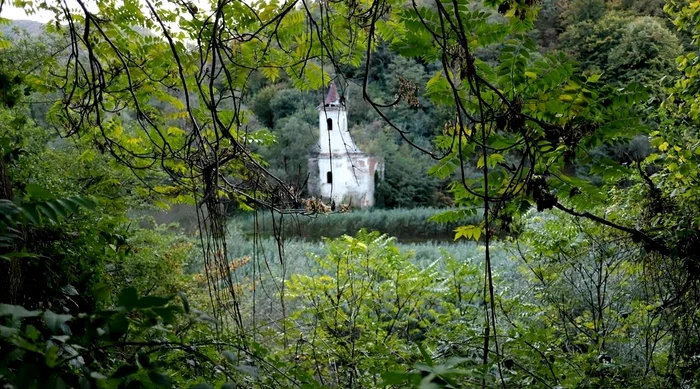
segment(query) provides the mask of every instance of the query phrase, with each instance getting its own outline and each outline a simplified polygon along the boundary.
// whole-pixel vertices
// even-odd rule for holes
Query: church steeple
[[[345,103],[334,82],[331,82],[324,100],[318,107],[319,115],[319,133],[318,154],[309,161],[318,168],[316,177],[318,181],[317,193],[323,198],[329,200],[331,204],[351,204],[355,207],[365,207],[374,205],[374,175],[378,170],[381,176],[382,167],[379,160],[363,153],[354,143],[348,127],[348,113]]]
[[[336,154],[336,158],[341,158],[347,153],[361,153],[353,141],[348,129],[347,110],[342,102],[335,83],[332,82],[330,86],[326,97],[322,105],[318,106],[319,114],[319,144],[321,154]]]
[[[332,81],[330,85],[328,93],[324,101],[324,106],[326,107],[330,107],[339,106],[340,104],[340,98],[335,83]]]

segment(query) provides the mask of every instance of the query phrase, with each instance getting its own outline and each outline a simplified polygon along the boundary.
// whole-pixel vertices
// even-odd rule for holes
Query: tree
[[[622,6],[626,9],[636,14],[646,16],[650,16],[662,18],[665,16],[664,9],[665,1],[661,0],[622,0]]]
[[[584,22],[597,22],[603,18],[606,12],[607,8],[606,0],[572,0],[565,2],[563,17],[566,21],[568,25],[571,25]]]
[[[541,8],[539,12],[538,17],[535,22],[535,29],[533,32],[538,44],[546,50],[551,50],[559,47],[559,35],[566,29],[565,17],[562,16],[566,4],[558,0],[545,0],[541,2]]]
[[[270,85],[260,90],[255,96],[251,104],[251,109],[261,123],[268,128],[273,128],[274,124],[274,112],[271,105],[271,101],[276,97],[278,90]]]
[[[660,83],[664,76],[671,76],[675,67],[675,59],[679,54],[680,42],[659,20],[652,17],[637,17],[613,11],[596,21],[589,20],[571,25],[561,36],[561,45],[567,49],[570,54],[580,61],[582,69],[587,72],[601,72],[604,80],[625,84],[636,82],[652,87],[656,95],[661,93]]]
[[[616,12],[610,12],[599,20],[587,20],[570,25],[562,34],[560,46],[564,48],[576,59],[581,62],[581,67],[583,71],[594,72],[603,72],[604,77],[611,76],[605,73],[610,69],[609,59],[612,58],[611,53],[620,45],[628,25],[633,22],[634,17]]]
[[[406,144],[387,150],[385,156],[384,179],[379,181],[376,194],[378,206],[389,208],[410,208],[423,205],[434,206],[439,205],[437,196],[438,180],[427,175],[430,165],[429,160]]]
[[[304,110],[296,111],[292,116],[288,116],[278,120],[272,133],[275,137],[275,143],[260,150],[260,154],[270,166],[271,172],[281,179],[300,190],[302,185],[306,182],[309,171],[308,165],[309,157],[314,151],[314,146],[317,146],[318,138],[318,112],[314,109],[308,108]]]
[[[608,66],[609,77],[622,83],[637,82],[646,85],[656,86],[656,90],[664,76],[675,76],[676,59],[680,54],[680,40],[675,36],[663,25],[659,19],[647,16],[634,19],[625,29],[618,44],[609,51],[607,62]]]

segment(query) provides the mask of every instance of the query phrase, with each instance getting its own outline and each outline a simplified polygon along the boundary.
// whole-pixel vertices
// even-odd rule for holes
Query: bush
[[[288,318],[288,337],[297,341],[297,347],[287,349],[293,351],[299,363],[316,372],[321,382],[330,382],[339,387],[379,387],[382,375],[387,372],[404,370],[422,359],[419,342],[432,347],[456,326],[463,330],[462,322],[468,327],[478,327],[481,321],[477,319],[480,309],[465,297],[479,295],[479,272],[473,264],[446,258],[448,273],[441,273],[436,266],[417,266],[411,259],[411,255],[401,250],[391,238],[376,232],[361,231],[356,237],[347,236],[327,242],[327,253],[322,256],[314,256],[316,270],[310,274],[296,274],[291,277],[286,290],[286,297],[296,304],[296,309]]]

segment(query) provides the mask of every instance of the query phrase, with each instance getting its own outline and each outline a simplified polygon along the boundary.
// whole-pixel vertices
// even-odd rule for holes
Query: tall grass
[[[392,209],[388,210],[374,209],[358,210],[346,213],[334,213],[326,215],[307,216],[289,215],[281,218],[277,217],[274,223],[269,213],[261,213],[234,217],[231,222],[246,234],[252,236],[256,231],[263,236],[272,236],[274,229],[282,228],[283,236],[308,240],[318,240],[323,237],[334,238],[345,234],[352,235],[362,228],[389,234],[401,242],[440,241],[452,241],[454,237],[454,231],[457,226],[468,224],[478,224],[481,220],[480,213],[461,221],[442,224],[428,220],[433,216],[446,211],[445,209],[421,208],[413,209]]]
[[[281,248],[277,240],[271,237],[247,237],[239,228],[229,228],[228,253],[231,261],[243,258],[250,258],[249,262],[236,270],[237,276],[250,280],[254,276],[258,279],[271,279],[280,280],[294,274],[312,274],[319,271],[313,256],[323,256],[326,252],[326,243],[322,240],[313,241],[292,238],[282,241]],[[458,260],[470,262],[479,265],[483,263],[484,255],[484,246],[473,241],[462,240],[455,242],[426,241],[422,242],[398,242],[397,245],[402,253],[410,255],[412,261],[421,268],[433,264],[439,268],[448,256]],[[494,266],[502,270],[509,270],[513,268],[512,259],[512,246],[507,243],[492,242],[491,255]]]
[[[263,264],[263,273],[271,273],[275,276],[281,276],[283,263],[286,267],[287,274],[311,274],[315,269],[314,255],[323,256],[326,251],[325,243],[321,241],[312,241],[297,239],[289,239],[284,241],[281,252],[281,259],[278,243],[274,238],[264,237],[254,240],[237,234],[229,239],[228,252],[231,260],[248,257],[252,259],[249,263],[242,268],[244,275],[252,275],[253,271],[250,267],[257,261]],[[398,246],[402,253],[410,253],[413,262],[422,267],[437,262],[439,267],[441,260],[448,256],[465,261],[479,263],[483,260],[484,253],[483,246],[472,241],[462,241],[451,243],[431,241],[419,242],[399,242]],[[495,261],[500,263],[506,260],[506,254],[499,244],[492,248],[492,255]]]
[[[294,274],[317,275],[325,273],[317,264],[314,256],[324,256],[326,252],[326,243],[322,240],[287,238],[280,243],[273,237],[259,235],[251,235],[238,223],[230,223],[228,227],[227,247],[230,262],[247,258],[244,264],[233,271],[232,275],[235,283],[242,286],[241,307],[245,312],[246,321],[253,326],[277,325],[283,316],[283,306],[280,300],[280,294],[286,281]],[[409,254],[412,260],[418,267],[436,266],[437,270],[443,269],[447,256],[482,267],[484,258],[483,246],[473,241],[462,240],[455,242],[451,239],[448,241],[398,242],[397,246],[402,253]],[[513,263],[511,250],[507,243],[493,243],[491,253],[495,272],[509,280],[517,278],[517,267]],[[201,265],[192,267],[192,271],[202,271]],[[286,305],[287,314],[296,307]],[[349,230],[347,235],[355,235],[356,231]],[[202,264],[200,258],[192,262]]]

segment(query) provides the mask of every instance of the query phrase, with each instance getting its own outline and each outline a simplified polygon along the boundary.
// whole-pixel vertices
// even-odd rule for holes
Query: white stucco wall
[[[340,153],[331,155],[322,155],[318,157],[320,191],[322,198],[331,199],[337,204],[349,203],[354,207],[369,207],[374,205],[374,172],[378,165],[376,159],[362,153]],[[328,172],[332,173],[332,183],[327,183],[327,176]]]
[[[337,206],[349,203],[353,207],[369,207],[374,205],[374,196],[375,184],[374,180],[375,170],[381,170],[381,163],[376,159],[361,152],[352,139],[348,129],[347,114],[345,107],[336,101],[319,106],[319,154],[309,161],[318,165],[318,192],[322,198],[335,202]],[[332,175],[332,184],[327,181],[329,171]],[[331,125],[329,129],[329,120]]]
[[[359,150],[353,141],[348,130],[347,115],[347,110],[335,107],[321,107],[319,110],[319,146],[322,154],[331,153],[337,154],[351,152],[349,153],[359,152]],[[332,126],[331,130],[328,129],[328,119],[332,121]]]

